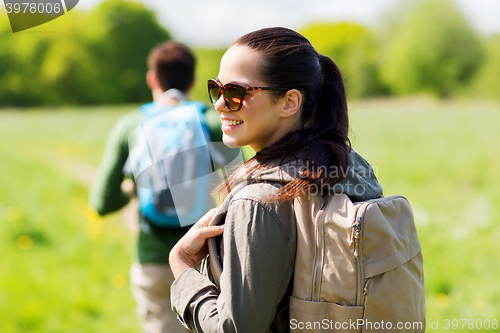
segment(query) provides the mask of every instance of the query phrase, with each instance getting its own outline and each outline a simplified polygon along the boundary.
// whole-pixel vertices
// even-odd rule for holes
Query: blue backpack
[[[200,102],[186,102],[170,107],[155,103],[150,103],[141,107],[140,111],[144,113],[144,117],[139,127],[132,132],[129,137],[129,166],[132,170],[136,183],[140,209],[140,214],[150,223],[156,226],[171,228],[179,228],[193,224],[210,209],[214,207],[214,203],[210,195],[211,174],[214,169],[210,151],[210,138],[209,129],[204,116],[205,104]]]

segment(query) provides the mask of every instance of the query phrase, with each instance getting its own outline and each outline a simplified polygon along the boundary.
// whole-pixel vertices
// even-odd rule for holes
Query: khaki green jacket
[[[199,332],[233,332],[266,333],[270,331],[277,333],[289,331],[289,298],[292,292],[293,272],[296,248],[296,221],[292,205],[294,201],[269,203],[266,199],[278,191],[281,185],[277,182],[285,183],[298,175],[303,162],[296,161],[277,168],[271,168],[250,177],[263,183],[253,183],[246,186],[231,199],[226,219],[226,224],[220,249],[223,268],[219,289],[210,277],[207,260],[201,273],[195,269],[188,269],[182,272],[173,283],[171,289],[172,308],[187,327]],[[345,193],[357,202],[382,196],[382,189],[376,179],[371,167],[363,158],[353,151],[351,155],[351,166],[345,178],[333,188],[323,190]]]

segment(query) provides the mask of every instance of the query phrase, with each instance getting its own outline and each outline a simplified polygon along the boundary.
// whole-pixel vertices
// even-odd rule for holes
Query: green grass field
[[[4,108],[0,113],[0,333],[25,332],[139,332],[139,324],[135,314],[135,306],[130,290],[128,274],[135,242],[133,234],[125,225],[121,213],[101,220],[87,208],[88,189],[100,159],[107,134],[118,117],[131,110],[134,106],[117,107],[17,110]],[[432,322],[438,320],[439,328],[430,331],[444,331],[445,319],[457,319],[459,324],[455,331],[472,332],[467,321],[462,331],[463,319],[486,320],[500,320],[500,220],[500,138],[500,104],[481,101],[436,102],[424,99],[384,100],[354,102],[351,106],[351,126],[353,147],[373,164],[386,195],[404,194],[412,204],[423,249],[426,285],[427,318]]]

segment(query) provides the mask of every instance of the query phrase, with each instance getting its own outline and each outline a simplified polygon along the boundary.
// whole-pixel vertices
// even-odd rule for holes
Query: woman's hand
[[[208,226],[208,225],[218,209],[211,209],[179,240],[170,253],[169,258],[169,262],[175,279],[184,270],[190,268],[194,268],[202,259],[206,257],[208,250],[206,243],[206,239],[220,235],[223,231],[225,225],[219,226]]]

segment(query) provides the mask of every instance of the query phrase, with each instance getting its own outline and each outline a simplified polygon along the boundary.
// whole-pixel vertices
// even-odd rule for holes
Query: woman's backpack
[[[377,332],[394,330],[398,332],[425,332],[425,307],[423,259],[411,208],[409,203],[403,196],[394,196],[353,203],[346,194],[329,194],[324,197],[319,196],[305,197],[295,200],[294,208],[297,219],[297,248],[294,275],[294,284],[290,304],[290,328],[303,332]]]
[[[425,307],[423,259],[410,204],[403,196],[394,196],[353,203],[347,195],[330,193],[324,196],[315,195],[294,200],[294,206],[297,222],[297,245],[292,296],[290,300],[290,330],[298,332],[379,332],[384,331],[411,332],[425,332]],[[211,273],[218,284],[222,268],[218,256],[218,238],[211,238],[208,243]],[[234,189],[221,206],[211,223],[215,225],[223,224],[231,198],[242,186]]]

